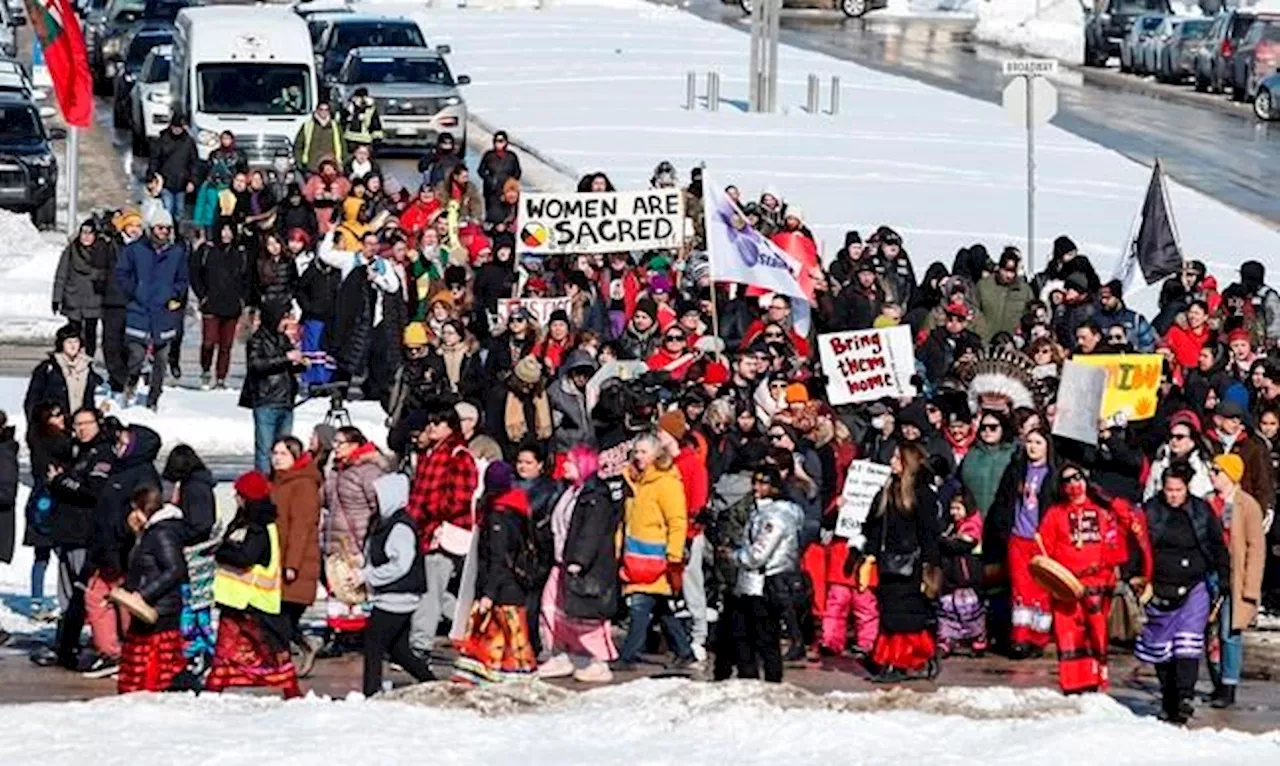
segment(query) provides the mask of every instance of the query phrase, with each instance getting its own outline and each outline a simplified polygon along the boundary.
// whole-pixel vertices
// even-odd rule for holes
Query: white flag
[[[713,279],[718,282],[740,283],[789,296],[806,305],[809,300],[801,286],[798,277],[800,265],[788,254],[776,246],[752,227],[739,207],[709,175],[703,176],[706,242],[707,252]]]

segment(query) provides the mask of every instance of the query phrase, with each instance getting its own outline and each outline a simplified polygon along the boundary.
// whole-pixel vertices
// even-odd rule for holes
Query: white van
[[[316,104],[317,86],[314,57],[306,23],[286,7],[253,7],[220,5],[184,8],[176,17],[169,85],[175,114],[185,114],[203,160],[218,146],[220,132],[231,131],[253,166],[269,166],[278,158],[292,158],[292,140]]]

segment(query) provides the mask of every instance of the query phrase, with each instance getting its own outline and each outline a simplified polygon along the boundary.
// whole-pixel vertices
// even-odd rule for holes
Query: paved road
[[[1086,83],[1078,73],[1068,72],[1055,81],[1061,106],[1052,123],[1149,166],[1158,155],[1170,176],[1225,203],[1280,226],[1280,194],[1276,193],[1276,175],[1280,167],[1280,124],[1257,123],[1212,106],[1166,100],[1153,93]],[[971,40],[972,20],[957,18],[894,18],[873,13],[861,20],[849,20],[835,12],[784,11],[780,41],[998,104],[1005,80],[1000,71],[1000,61],[1012,55]],[[738,7],[711,0],[655,0],[743,30],[750,29]],[[844,108],[874,108],[874,104],[846,104]]]

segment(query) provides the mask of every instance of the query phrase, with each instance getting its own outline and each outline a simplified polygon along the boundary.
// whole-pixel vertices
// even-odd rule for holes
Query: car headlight
[[[51,154],[45,154],[41,155],[33,155],[26,158],[30,165],[37,168],[45,169],[53,167],[55,162],[55,157]]]
[[[199,144],[211,150],[217,148],[219,141],[219,137],[216,132],[204,129],[197,129],[197,140]]]
[[[461,99],[455,96],[444,99],[443,104],[446,106],[455,106],[461,103]]]
[[[160,105],[168,105],[169,101],[169,97],[167,93],[157,91],[153,91],[147,94],[146,99],[149,103]]]

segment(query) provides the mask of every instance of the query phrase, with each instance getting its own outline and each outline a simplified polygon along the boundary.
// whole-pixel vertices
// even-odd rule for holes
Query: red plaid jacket
[[[433,547],[434,533],[443,521],[468,529],[472,527],[472,499],[479,482],[477,466],[461,437],[455,436],[432,447],[419,458],[411,489],[407,511],[418,525],[420,548],[424,553]]]

